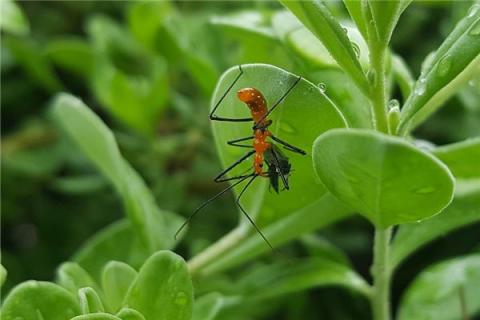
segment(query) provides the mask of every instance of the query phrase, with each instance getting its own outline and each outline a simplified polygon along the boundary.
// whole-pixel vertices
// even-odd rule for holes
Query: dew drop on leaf
[[[452,60],[450,56],[449,55],[445,55],[440,61],[438,65],[438,72],[440,76],[444,76],[448,73],[450,69],[452,64]]]
[[[369,69],[367,73],[367,77],[370,83],[370,84],[374,85],[376,81],[376,73],[374,69]]]
[[[426,79],[424,78],[420,78],[417,82],[414,92],[416,95],[420,96],[424,94],[426,89]]]
[[[395,108],[399,108],[400,105],[398,100],[397,99],[393,99],[389,101],[388,106],[389,110]]]
[[[342,27],[343,31],[347,34],[348,34],[348,29],[344,27]]]
[[[478,11],[479,9],[480,11],[480,4],[473,4],[475,5],[471,6],[468,12],[468,13],[467,17],[470,18],[474,16],[475,16]]]
[[[187,295],[183,292],[179,292],[176,294],[175,301],[174,299],[175,304],[179,305],[180,306],[185,306],[187,304],[188,300],[188,299]]]
[[[432,186],[428,186],[426,187],[419,188],[415,190],[414,189],[414,193],[421,194],[428,194],[433,192],[437,189],[436,188]]]
[[[353,51],[354,51],[357,58],[361,57],[360,56],[360,49],[358,45],[355,42],[351,42],[351,47],[352,45]]]
[[[318,83],[317,86],[323,94],[324,92],[325,94],[326,89],[326,85],[323,83]]]

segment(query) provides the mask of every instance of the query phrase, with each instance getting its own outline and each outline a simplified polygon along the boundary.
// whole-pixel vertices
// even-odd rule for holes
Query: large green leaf
[[[129,288],[137,276],[137,272],[131,267],[129,265],[122,262],[115,261],[111,261],[103,268],[102,279],[102,286],[105,296],[105,302],[108,309],[112,312],[117,312],[122,306]]]
[[[181,257],[169,251],[160,251],[151,256],[145,263],[140,270],[138,276],[130,288],[125,300],[125,304],[143,314],[147,320],[153,319],[160,320],[168,320],[172,319],[185,320],[190,320],[192,314],[193,304],[193,289],[191,280],[185,263]]]
[[[478,5],[474,5],[467,16],[458,23],[455,28],[445,40],[435,53],[432,59],[425,66],[416,84],[413,92],[407,100],[402,111],[400,124],[398,130],[399,134],[406,134],[431,114],[439,107],[453,94],[476,73],[480,71],[480,10]]]
[[[319,137],[315,142],[313,152],[315,169],[318,175],[330,192],[366,217],[374,224],[379,227],[387,227],[392,225],[424,219],[436,214],[449,204],[453,196],[454,182],[453,178],[445,165],[432,156],[416,148],[399,138],[392,137],[376,132],[359,129],[334,129]]]
[[[314,202],[326,192],[312,173],[312,165],[310,151],[311,146],[316,136],[332,128],[346,126],[343,117],[331,101],[323,94],[319,88],[303,79],[291,91],[288,96],[280,106],[272,113],[270,118],[274,123],[269,127],[273,134],[286,141],[306,151],[306,156],[291,153],[287,150],[283,151],[290,160],[294,171],[290,178],[290,190],[278,193],[268,192],[268,179],[260,178],[252,184],[241,200],[246,210],[259,221],[260,225],[266,225]],[[264,95],[270,108],[295,82],[297,77],[281,69],[269,65],[254,64],[242,66],[243,74],[227,96],[217,111],[217,115],[230,118],[244,118],[249,116],[249,109],[236,96],[236,91],[241,88],[254,87],[260,90]],[[247,148],[238,148],[226,144],[229,140],[252,136],[252,123],[237,123],[212,121],[215,140],[222,164],[227,167],[247,152]],[[239,68],[235,67],[228,70],[221,78],[214,93],[212,102],[216,103],[226,91],[228,87],[239,73]],[[248,159],[232,172],[231,176],[247,171],[252,165],[252,159]]]
[[[392,268],[396,268],[406,257],[431,241],[461,227],[480,221],[480,183],[476,183],[476,187],[465,186],[468,188],[462,188],[462,184],[457,185],[457,190],[453,201],[443,212],[432,218],[422,222],[402,225],[398,230],[392,243],[391,264]]]
[[[151,252],[159,249],[172,247],[174,243],[173,235],[178,225],[179,219],[172,213],[160,210],[156,205],[153,196],[139,175],[122,157],[112,133],[96,115],[78,99],[70,95],[60,94],[53,103],[53,112],[63,128],[78,145],[84,153],[112,183],[122,197],[128,215],[144,246]]]
[[[12,290],[3,303],[1,311],[3,320],[37,320],[41,319],[58,320],[64,320],[69,319],[80,313],[79,305],[75,298],[75,296],[62,287],[49,282],[28,281],[19,285]]]
[[[479,166],[480,160],[480,138],[474,138],[465,141],[440,147],[433,150],[433,154],[447,165],[455,177],[461,179],[480,178],[480,170]]]
[[[76,295],[78,290],[85,287],[91,287],[98,291],[99,287],[87,272],[80,266],[76,263],[70,262],[66,262],[59,267],[57,271],[57,278],[56,282],[63,287],[72,293]]]
[[[329,51],[331,55],[343,69],[346,73],[350,75],[357,85],[365,94],[369,94],[369,88],[368,81],[362,69],[357,57],[357,53],[352,45],[348,36],[342,27],[323,2],[317,0],[299,1],[294,1],[282,0],[283,5],[295,14],[300,21],[322,42]]]
[[[389,42],[392,35],[394,29],[398,21],[400,16],[412,0],[402,0],[380,1],[367,1],[371,12],[374,30],[377,32],[375,36],[369,35],[371,41],[375,38],[382,42],[386,46]]]
[[[480,312],[480,299],[478,298],[480,285],[480,254],[473,254],[471,255],[452,259],[435,265],[428,268],[417,277],[407,290],[402,299],[399,311],[399,320],[422,319],[448,320],[457,319],[466,319]],[[462,304],[466,306],[465,315],[462,314]]]

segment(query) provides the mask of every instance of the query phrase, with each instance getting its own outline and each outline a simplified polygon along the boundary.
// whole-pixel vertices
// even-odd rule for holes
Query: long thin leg
[[[275,163],[276,171],[280,176],[284,185],[285,189],[289,190],[289,187],[288,182],[282,171],[281,172],[280,162],[274,149],[272,149],[272,153],[273,157]]]
[[[277,101],[269,110],[264,116],[257,121],[259,124],[270,115],[277,106],[283,102],[290,93],[292,90],[299,82],[302,78],[300,75],[293,84]],[[258,129],[255,124],[255,127],[254,125],[253,129]]]
[[[249,177],[255,176],[253,175],[255,174],[251,174],[244,177],[238,181],[231,185],[226,188],[205,202],[194,211],[180,227],[175,234],[175,239],[177,238],[180,233],[191,221],[201,210],[213,201],[237,185],[244,181]]]
[[[233,87],[237,82],[242,75],[243,75],[243,71],[241,65],[239,65],[239,68],[240,72],[216,104],[212,110],[209,116],[210,120],[216,121],[237,122],[249,122],[253,120],[252,118],[227,118],[219,117],[214,114],[217,109],[222,102]]]
[[[271,244],[253,220],[240,204],[240,199],[241,197],[249,186],[255,179],[255,178],[259,176],[255,174],[247,183],[243,188],[239,194],[236,201],[237,204],[244,215],[249,221],[256,230],[271,249],[274,250],[273,246]]]
[[[218,182],[227,181],[220,178],[230,171],[245,160],[249,157],[255,153],[255,150],[251,150],[241,158],[227,168],[215,177],[213,181]]]
[[[302,155],[306,155],[306,152],[301,149],[294,146],[272,135],[271,138],[275,141],[283,145],[285,149],[286,149],[293,152],[298,153]]]
[[[227,141],[227,144],[230,145],[240,147],[252,148],[253,147],[252,145],[248,145],[238,144],[238,142],[240,142],[248,140],[253,138],[253,136],[249,136],[249,137],[242,138],[229,141]]]

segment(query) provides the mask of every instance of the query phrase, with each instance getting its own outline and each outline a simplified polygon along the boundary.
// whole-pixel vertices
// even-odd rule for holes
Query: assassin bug
[[[245,103],[250,110],[251,114],[251,118],[227,118],[216,116],[215,113],[222,102],[244,73],[240,64],[239,69],[239,73],[213,108],[209,116],[210,120],[214,121],[235,122],[253,122],[253,135],[243,138],[227,141],[227,144],[237,147],[252,149],[239,159],[224,170],[214,178],[214,182],[221,182],[238,180],[208,200],[195,210],[179,229],[176,234],[176,237],[181,231],[193,218],[196,214],[211,202],[241,183],[247,181],[236,198],[236,203],[241,211],[272,250],[274,248],[249,215],[240,204],[241,197],[257,177],[264,177],[269,178],[270,185],[278,194],[279,190],[279,177],[282,182],[284,189],[289,190],[288,178],[292,170],[291,165],[288,159],[272,141],[267,141],[268,138],[281,145],[287,150],[304,156],[306,152],[280,139],[272,134],[267,128],[273,123],[268,117],[287,97],[293,89],[300,81],[302,77],[298,77],[285,93],[278,99],[270,109],[268,109],[266,100],[261,92],[257,89],[249,87],[241,89],[237,91],[237,96],[239,100]],[[232,177],[225,177],[229,172],[253,155],[253,172]],[[253,139],[253,143],[249,145],[243,144],[247,141]],[[264,171],[264,163],[268,165],[268,170]]]

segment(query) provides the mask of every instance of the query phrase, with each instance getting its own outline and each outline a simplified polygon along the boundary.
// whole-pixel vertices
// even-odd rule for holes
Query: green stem
[[[372,271],[373,281],[373,292],[371,300],[374,320],[390,320],[390,279],[391,275],[389,263],[389,247],[391,235],[391,227],[388,228],[384,229],[376,228],[375,233]]]
[[[386,56],[387,50],[382,46],[374,44],[370,46],[370,62],[372,70],[369,79],[371,83],[371,97],[370,97],[373,107],[374,116],[376,129],[381,132],[388,133],[387,116],[387,103],[386,80]]]

